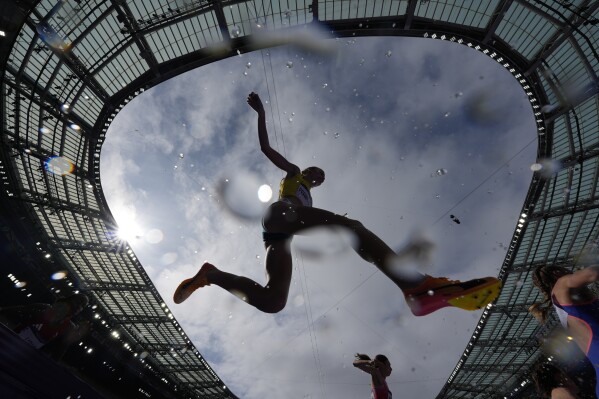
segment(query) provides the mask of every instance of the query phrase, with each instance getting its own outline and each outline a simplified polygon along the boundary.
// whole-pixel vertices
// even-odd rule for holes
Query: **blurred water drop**
[[[324,83],[322,87],[323,88],[325,88],[329,85],[326,83]]]
[[[559,107],[559,105],[553,104],[548,104],[541,107],[541,112],[545,113],[549,113],[553,111]]]
[[[548,158],[538,160],[538,162],[531,165],[530,168],[533,172],[539,172],[541,178],[548,179],[557,173],[562,169],[562,165],[559,161]]]
[[[326,112],[330,112],[330,107],[326,107],[325,110]]]
[[[357,245],[357,239],[351,231],[338,227],[320,227],[306,230],[301,236],[295,236],[294,246],[301,254],[307,258],[317,259],[327,257],[336,256],[349,250]]]
[[[391,58],[392,52],[391,50],[387,50],[385,54],[385,56],[389,58],[390,56]]]
[[[252,65],[251,62],[249,62],[246,64],[246,68],[249,69],[250,69]]]
[[[261,217],[266,207],[265,203],[260,200],[260,195],[259,191],[264,184],[263,178],[253,173],[246,171],[234,172],[235,178],[221,180],[217,188],[219,194],[222,200],[221,203],[227,211],[228,211],[234,216],[246,220],[256,220]],[[262,190],[267,190],[263,187]]]
[[[178,254],[175,252],[168,252],[163,255],[162,255],[160,259],[163,265],[169,265],[175,262],[178,257]]]
[[[182,153],[180,153],[179,156],[180,159],[183,159],[184,158],[184,154]]]
[[[44,166],[47,171],[53,174],[64,176],[69,174],[73,172],[75,168],[74,164],[66,157],[60,157],[57,156],[48,158],[44,163]]]
[[[334,135],[335,140],[336,139],[340,137],[340,135],[337,131]]]
[[[67,272],[65,271],[59,271],[57,272],[56,272],[51,275],[51,279],[54,280],[61,280],[67,277]]]
[[[293,63],[292,61],[288,61],[286,64],[286,67],[290,69],[291,68],[293,68]]]
[[[236,38],[240,36],[241,32],[240,28],[237,26],[233,26],[232,29],[232,36]]]
[[[456,98],[458,98],[464,95],[463,94],[462,92],[458,92],[454,94],[455,99]]]
[[[448,117],[452,114],[450,112],[446,112],[444,115],[444,117]]]
[[[144,236],[145,240],[149,243],[152,244],[156,244],[160,243],[163,239],[164,235],[162,231],[158,229],[150,229]]]
[[[293,302],[296,307],[298,307],[304,305],[304,299],[303,295],[298,295],[294,298]]]

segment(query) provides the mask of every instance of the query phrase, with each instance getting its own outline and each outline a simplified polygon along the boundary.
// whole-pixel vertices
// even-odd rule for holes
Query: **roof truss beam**
[[[152,289],[148,286],[144,284],[140,284],[122,283],[115,282],[93,281],[89,280],[87,281],[82,281],[82,288],[86,290],[99,291],[131,291],[148,292],[152,292]]]

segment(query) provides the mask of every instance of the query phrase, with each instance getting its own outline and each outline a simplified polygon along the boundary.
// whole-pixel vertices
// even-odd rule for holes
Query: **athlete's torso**
[[[594,367],[598,380],[599,378],[599,299],[596,298],[588,302],[573,304],[560,304],[555,297],[551,297],[561,323],[563,327],[573,331],[573,323],[569,323],[570,319],[575,319],[582,327],[578,326],[577,330],[585,331],[586,342],[582,342],[581,348]],[[597,384],[596,393],[599,397],[599,384]],[[571,333],[575,338],[579,335],[575,332]]]
[[[64,318],[57,315],[55,309],[49,305],[37,311],[30,321],[16,328],[16,331],[21,338],[25,340],[35,347],[38,348],[44,345],[69,328],[71,324],[70,318]]]
[[[373,385],[372,390],[372,394],[371,399],[392,399],[392,394],[388,387],[386,381],[382,386],[374,387]]]
[[[311,207],[312,205],[312,198],[310,192],[310,185],[308,181],[304,179],[301,173],[296,174],[296,175],[282,179],[280,184],[279,195],[279,200],[288,200],[291,202],[299,205]]]

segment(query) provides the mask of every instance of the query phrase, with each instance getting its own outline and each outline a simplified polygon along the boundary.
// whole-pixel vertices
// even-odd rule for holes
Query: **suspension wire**
[[[359,317],[353,312],[347,308],[345,306],[341,305],[344,310],[365,326],[369,329],[371,333],[379,337],[383,341],[392,346],[401,354],[403,355],[403,350],[398,346],[394,343],[389,340],[379,332],[375,329],[372,328],[370,324],[363,320]],[[315,281],[308,277],[310,281],[324,292],[326,293],[326,290]],[[413,361],[421,367],[426,368],[417,359]],[[330,294],[328,295],[332,298]]]
[[[323,399],[327,397],[322,369],[322,365],[320,359],[316,334],[314,330],[314,322],[305,273],[304,263],[302,258],[302,270],[304,274],[303,282],[300,274],[300,284],[302,287],[302,292],[304,292],[309,303],[305,307],[307,322],[311,343],[313,355],[316,367],[318,380],[320,385],[321,394]],[[273,97],[271,94],[266,65],[264,58],[264,50],[261,50],[261,54],[262,62],[269,100],[269,105],[273,119],[273,127],[275,135],[276,148],[279,149],[279,143],[275,120],[275,107],[279,126],[284,158],[287,156],[282,124],[275,78],[272,65],[272,58],[268,55],[270,71],[270,75],[272,80],[275,104],[273,109]],[[267,10],[264,10],[266,15]]]
[[[279,124],[281,131],[281,136],[283,147],[283,152],[285,157],[287,157],[286,148],[285,149],[285,144],[282,133],[283,128],[282,126],[280,109],[279,108],[279,104],[276,86],[276,81],[274,77],[274,71],[272,65],[272,59],[269,55],[270,72],[272,76],[273,88],[274,93],[279,123]]]
[[[267,89],[269,101],[269,107],[271,112],[272,118],[273,124],[272,122],[274,132],[276,145],[277,149],[279,149],[279,142],[277,130],[275,120],[275,116],[272,101],[272,97],[270,91],[270,87],[267,74],[266,68],[266,64],[264,60],[264,50],[260,50],[261,54],[264,73]],[[272,90],[275,90],[274,86]],[[279,117],[279,123],[280,121],[280,115]],[[282,128],[280,124],[278,125]],[[270,54],[269,57],[270,59]],[[277,111],[278,113],[278,108]],[[282,136],[282,131],[281,134]]]
[[[312,324],[314,324],[335,308],[348,297],[351,295],[369,280],[376,274],[377,274],[378,270],[375,270],[364,280],[358,284],[349,292],[330,307],[314,320],[313,320]],[[280,348],[286,347],[303,333],[305,332],[305,328],[304,330],[299,331],[292,337],[283,344]],[[256,364],[257,366],[269,360],[273,356],[272,354],[266,356],[262,361]],[[278,351],[273,351],[274,354]]]
[[[458,201],[450,208],[439,217],[431,226],[431,227],[435,225],[454,209],[458,206],[475,192],[503,168],[519,155],[529,146],[537,140],[536,135],[533,139],[526,144],[510,158],[498,167],[489,175],[485,178],[481,182],[462,198]]]
[[[327,398],[324,382],[324,374],[319,354],[318,343],[313,321],[313,316],[310,297],[304,263],[303,255],[300,252],[301,265],[302,263],[301,272],[299,278],[302,291],[306,297],[306,301],[304,301],[304,307],[308,324],[308,328],[311,340],[313,356],[316,366],[317,377],[320,385],[322,398]],[[296,260],[298,259],[296,255]]]

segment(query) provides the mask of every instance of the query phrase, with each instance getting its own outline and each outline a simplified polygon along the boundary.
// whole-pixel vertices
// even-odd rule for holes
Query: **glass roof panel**
[[[363,1],[351,0],[319,0],[318,4],[319,10],[319,19],[323,21],[334,20],[382,17],[404,15],[407,9],[407,1],[403,0],[398,1],[380,0],[367,0]]]
[[[580,151],[580,141],[582,141],[583,148],[588,148],[599,144],[599,123],[599,98],[596,96],[585,101],[574,109],[578,120],[575,119],[573,124],[574,134],[574,141],[577,151]],[[580,138],[578,137],[578,133],[580,133]]]
[[[128,45],[130,41],[120,32],[121,29],[117,20],[117,14],[114,10],[110,15],[100,21],[91,32],[82,38],[72,50],[86,66],[91,71],[95,70],[97,66],[124,46]]]
[[[217,23],[215,14],[212,12],[207,12],[187,20],[150,33],[146,35],[149,44],[152,50],[159,62],[164,62],[181,56],[188,53],[204,48],[208,45],[223,40]]]
[[[554,125],[553,130],[554,134],[552,146],[552,159],[562,159],[567,157],[571,155],[570,142],[570,136],[568,130],[569,125],[566,120],[566,116],[561,116],[554,121]]]
[[[415,11],[416,16],[435,20],[439,20],[482,28],[486,27],[492,17],[493,13],[500,0],[483,0],[475,2],[468,0],[456,0],[451,2],[443,1],[436,1],[418,2]]]
[[[559,27],[527,8],[515,2],[509,8],[498,27],[496,34],[513,48],[525,57],[530,59],[542,49],[543,45],[549,37],[558,31]]]
[[[111,95],[116,93],[121,90],[138,76],[145,72],[148,68],[146,61],[141,58],[138,47],[132,45],[128,47],[121,52],[100,70],[95,72],[95,76],[98,81],[102,83],[106,91]]]

